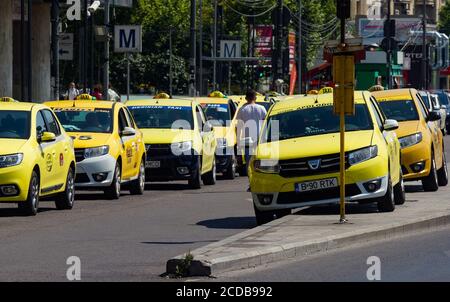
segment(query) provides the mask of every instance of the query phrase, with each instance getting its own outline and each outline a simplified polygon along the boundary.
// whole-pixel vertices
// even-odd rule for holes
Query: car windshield
[[[103,133],[112,133],[113,124],[112,117],[112,111],[109,109],[92,109],[70,108],[55,108],[54,111],[63,127],[67,132],[80,132]]]
[[[231,120],[231,117],[229,109],[228,104],[201,104],[204,109],[207,120],[212,121],[213,125],[216,126],[226,126],[227,120]]]
[[[331,104],[327,104],[324,106],[297,110],[270,116],[268,120],[269,129],[267,132],[267,140],[268,142],[277,140],[277,135],[272,133],[271,122],[278,122],[279,126],[279,140],[283,140],[295,138],[326,134],[339,132],[339,116],[333,113],[333,108]],[[373,123],[371,119],[366,104],[357,104],[355,107],[355,115],[346,117],[346,131],[373,130]]]
[[[20,111],[0,110],[0,138],[19,139],[28,139],[30,135],[30,113],[27,111]]]
[[[440,104],[448,106],[449,104],[449,96],[446,92],[442,91],[434,91],[435,94],[437,94]]]
[[[400,122],[403,121],[408,121],[419,120],[419,116],[415,105],[413,100],[398,100],[394,101],[383,101],[379,103],[387,118],[396,120]]]
[[[169,106],[149,105],[147,106],[129,106],[128,108],[132,113],[138,128],[145,129],[171,129],[175,122],[179,122],[182,129],[193,129],[194,124],[193,117],[192,108],[185,106]]]

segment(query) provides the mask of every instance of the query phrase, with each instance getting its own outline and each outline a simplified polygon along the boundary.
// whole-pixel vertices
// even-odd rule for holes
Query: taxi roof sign
[[[318,92],[318,94],[324,94],[333,93],[334,90],[333,87],[325,87],[321,88]]]
[[[171,98],[169,94],[165,93],[160,93],[156,95],[155,94],[154,99],[169,99]]]
[[[0,102],[17,102],[17,101],[10,97],[0,97]]]
[[[87,94],[81,94],[77,96],[76,99],[77,100],[93,100],[93,97],[91,95]]]
[[[218,91],[215,91],[211,92],[208,96],[208,97],[215,98],[224,98],[226,97],[222,92]]]

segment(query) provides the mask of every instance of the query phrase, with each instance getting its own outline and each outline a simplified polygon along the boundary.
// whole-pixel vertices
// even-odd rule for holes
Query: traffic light
[[[346,19],[350,18],[351,14],[351,7],[350,0],[337,0],[337,17],[340,19]]]
[[[355,112],[354,99],[355,69],[354,56],[350,55],[337,55],[333,57],[333,80],[335,84],[335,87],[333,91],[334,95],[334,104],[333,109],[335,114],[340,114],[342,102],[344,102],[344,114],[349,115],[354,115]]]

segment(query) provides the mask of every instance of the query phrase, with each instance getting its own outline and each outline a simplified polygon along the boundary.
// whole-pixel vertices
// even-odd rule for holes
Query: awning
[[[332,64],[328,62],[324,62],[324,63],[318,65],[309,70],[306,74],[306,77],[309,79],[311,79],[316,75],[325,70],[332,65]]]

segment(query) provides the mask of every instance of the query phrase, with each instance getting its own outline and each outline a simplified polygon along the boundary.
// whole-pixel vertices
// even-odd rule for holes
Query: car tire
[[[108,198],[112,200],[116,200],[120,198],[121,184],[121,165],[118,163],[116,163],[113,180],[110,186],[106,189],[105,190],[105,194]]]
[[[395,196],[390,175],[388,175],[388,185],[386,194],[378,200],[377,205],[379,212],[393,212],[395,209]]]
[[[18,206],[22,213],[27,216],[34,216],[37,214],[39,207],[40,184],[40,179],[38,173],[35,171],[33,171],[31,176],[29,185],[28,192],[27,200],[18,204]]]
[[[405,203],[406,199],[405,189],[403,175],[402,171],[400,169],[400,179],[399,183],[394,186],[394,192],[395,204],[397,205],[401,205]]]
[[[69,168],[69,169],[66,181],[66,187],[64,191],[65,192],[60,193],[56,196],[55,203],[56,208],[59,210],[68,210],[72,209],[75,201],[75,195],[74,172],[72,168]]]
[[[235,179],[236,171],[236,157],[233,155],[232,154],[230,162],[227,168],[226,167],[226,171],[224,174],[225,179],[227,179],[231,180]]]
[[[443,163],[442,167],[437,171],[438,185],[441,186],[447,186],[448,184],[448,169],[446,159],[445,149],[443,147],[443,160],[442,158]]]
[[[285,216],[291,214],[291,209],[283,209],[275,210],[263,211],[259,210],[254,204],[254,209],[256,221],[257,225],[262,225]]]
[[[438,190],[439,186],[438,181],[438,177],[436,168],[436,164],[434,159],[434,155],[432,153],[432,159],[430,172],[428,176],[422,179],[422,183],[424,191],[429,192],[434,192]]]
[[[204,175],[203,176],[202,178],[204,186],[205,185],[215,185],[216,183],[216,163],[214,159],[212,170]]]
[[[139,174],[137,179],[132,181],[130,185],[130,194],[133,195],[143,195],[145,190],[145,162],[142,158],[139,168]]]
[[[201,187],[201,165],[200,163],[201,159],[199,156],[198,159],[196,170],[194,173],[194,174],[193,178],[188,181],[188,184],[191,189],[200,189]]]

